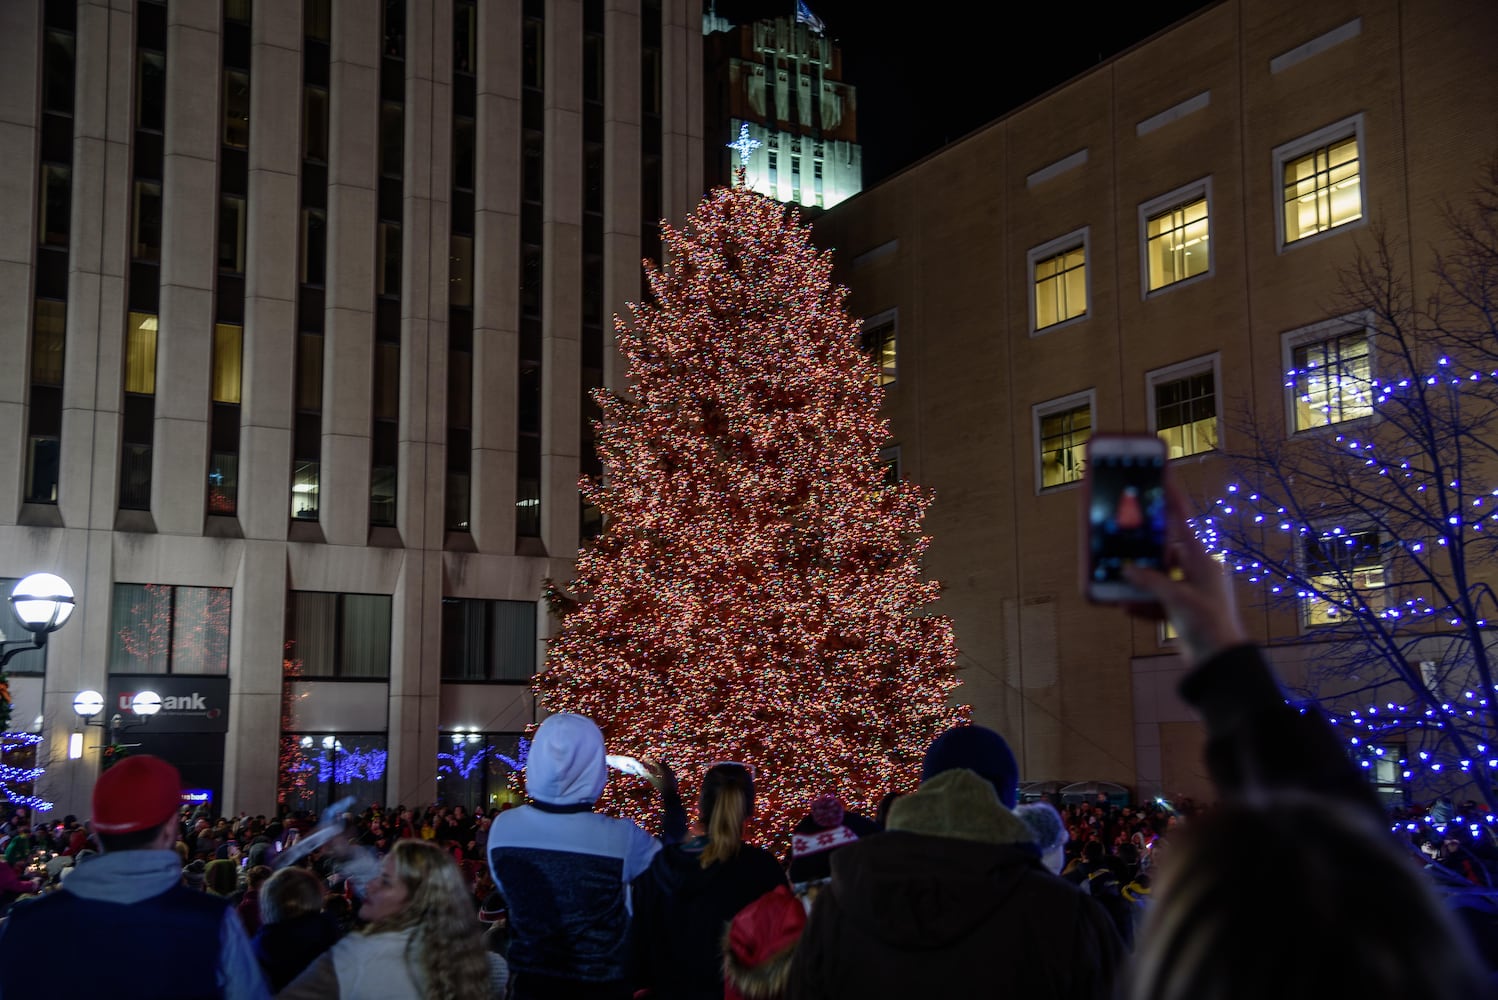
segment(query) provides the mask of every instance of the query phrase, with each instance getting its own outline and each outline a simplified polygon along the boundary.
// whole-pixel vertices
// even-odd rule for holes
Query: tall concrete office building
[[[681,219],[703,191],[700,8],[689,0],[42,0],[0,6],[0,303],[9,319],[0,336],[0,578],[46,569],[72,582],[79,609],[46,649],[12,662],[13,725],[42,734],[40,793],[81,814],[106,743],[135,744],[173,759],[194,789],[225,811],[322,804],[348,793],[366,802],[488,801],[514,765],[516,737],[535,713],[525,682],[538,665],[548,620],[539,600],[546,577],[566,578],[580,538],[598,527],[575,485],[598,467],[591,448],[589,389],[618,381],[610,317],[641,292],[640,258],[658,255],[657,218]],[[89,688],[107,696],[95,729],[74,714],[74,694]],[[166,708],[145,726],[128,709],[132,693],[158,692]]]

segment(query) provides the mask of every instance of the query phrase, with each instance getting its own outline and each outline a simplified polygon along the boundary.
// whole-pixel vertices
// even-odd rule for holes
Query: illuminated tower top
[[[861,151],[856,138],[856,89],[842,80],[841,50],[805,0],[798,0],[793,14],[734,23],[711,5],[703,18],[707,83],[705,95],[706,177],[710,184],[732,184],[736,168],[743,166],[747,187],[781,201],[814,210],[831,207],[862,189]],[[757,147],[745,147],[736,141],[744,128]],[[750,150],[742,160],[738,149]]]

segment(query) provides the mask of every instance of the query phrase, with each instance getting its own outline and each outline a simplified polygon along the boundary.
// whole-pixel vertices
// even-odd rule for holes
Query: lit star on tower
[[[727,144],[727,148],[734,149],[738,152],[741,166],[746,166],[753,151],[762,145],[760,141],[751,137],[747,123],[742,123],[736,140]]]

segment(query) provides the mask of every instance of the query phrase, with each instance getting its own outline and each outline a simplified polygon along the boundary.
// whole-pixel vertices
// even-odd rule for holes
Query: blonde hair
[[[708,842],[700,857],[700,866],[705,869],[716,863],[730,860],[736,857],[742,845],[743,828],[749,812],[753,793],[752,777],[745,767],[735,764],[713,766],[704,777],[701,801],[703,819],[707,829]]]
[[[469,894],[461,870],[446,850],[432,842],[402,838],[391,849],[396,873],[409,897],[401,911],[366,928],[367,934],[412,930],[406,961],[418,972],[427,1000],[487,1000],[490,994],[490,964],[482,942],[482,928],[468,899]]]

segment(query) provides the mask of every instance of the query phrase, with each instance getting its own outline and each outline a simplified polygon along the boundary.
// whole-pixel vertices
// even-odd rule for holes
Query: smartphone
[[[1083,551],[1083,590],[1088,599],[1099,604],[1151,600],[1151,596],[1129,584],[1122,573],[1129,564],[1163,569],[1167,520],[1165,490],[1167,455],[1165,443],[1153,435],[1105,434],[1090,438],[1086,457],[1085,540]]]
[[[605,759],[608,766],[623,773],[643,777],[649,777],[650,772],[640,761],[633,757],[624,755],[615,755],[609,754]]]

